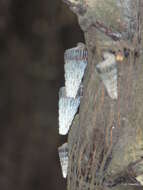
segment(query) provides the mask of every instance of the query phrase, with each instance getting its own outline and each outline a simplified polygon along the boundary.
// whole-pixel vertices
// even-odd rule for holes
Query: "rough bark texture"
[[[68,140],[69,146],[69,157],[68,180],[68,190],[106,190],[110,189],[117,190],[128,190],[143,189],[143,188],[137,179],[137,177],[143,174],[143,108],[142,104],[143,100],[143,72],[142,39],[142,15],[143,3],[139,0],[128,0],[124,1],[116,0],[89,0],[85,1],[79,0],[65,0],[65,1],[73,11],[77,14],[80,26],[84,32],[86,44],[88,51],[88,65],[83,83],[84,85],[84,93],[79,112],[74,121],[70,131]],[[103,84],[96,70],[96,64],[102,61],[102,52],[111,50],[115,52],[119,50],[123,53],[127,47],[129,54],[122,63],[118,63],[118,100],[113,100],[109,97]],[[132,26],[128,23],[132,22]]]

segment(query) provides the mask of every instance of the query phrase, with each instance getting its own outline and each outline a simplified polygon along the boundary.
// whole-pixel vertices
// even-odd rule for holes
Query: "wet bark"
[[[85,41],[88,51],[88,64],[83,83],[84,88],[79,113],[76,117],[71,128],[68,139],[69,149],[69,161],[67,189],[70,190],[106,190],[110,189],[117,190],[129,190],[142,189],[141,183],[143,182],[141,179],[143,172],[143,99],[143,67],[142,42],[143,22],[142,18],[143,3],[139,0],[132,1],[128,0],[126,5],[121,2],[123,1],[107,0],[90,0],[84,1],[80,0],[76,1],[72,0],[63,0],[67,3],[71,10],[75,12],[77,16],[85,37]],[[118,100],[112,100],[109,96],[96,70],[96,65],[102,61],[102,52],[107,51],[114,52],[116,56],[120,50],[125,59],[123,61],[117,63],[118,75]],[[132,22],[132,26],[128,23]]]

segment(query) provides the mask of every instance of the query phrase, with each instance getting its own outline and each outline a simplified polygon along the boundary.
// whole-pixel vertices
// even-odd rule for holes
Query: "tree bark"
[[[79,113],[76,117],[70,130],[68,139],[69,149],[69,156],[68,179],[67,185],[69,190],[106,190],[110,189],[117,190],[129,190],[142,189],[143,180],[141,179],[143,174],[143,101],[143,58],[142,49],[143,19],[142,15],[143,9],[143,4],[142,0],[86,0],[64,0],[69,6],[71,10],[75,12],[78,18],[81,27],[84,33],[86,46],[88,50],[88,64],[83,83],[84,88]],[[112,100],[109,96],[101,79],[96,69],[96,65],[102,61],[102,52],[114,52],[116,56],[120,51],[124,57],[123,61],[117,63],[118,75],[118,100]]]

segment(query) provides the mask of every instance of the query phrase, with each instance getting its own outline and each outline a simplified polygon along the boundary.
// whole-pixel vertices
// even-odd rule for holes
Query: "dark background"
[[[63,180],[57,151],[57,147],[67,140],[66,138],[58,135],[58,90],[64,83],[64,65],[63,55],[65,49],[75,46],[77,42],[83,41],[83,35],[77,23],[76,18],[61,0],[0,0],[0,190],[62,190],[66,189],[66,182]]]

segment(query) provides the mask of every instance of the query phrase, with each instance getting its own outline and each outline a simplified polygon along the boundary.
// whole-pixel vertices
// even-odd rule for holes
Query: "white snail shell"
[[[61,87],[63,88],[60,88],[59,97],[59,134],[61,135],[65,135],[67,134],[69,130],[76,113],[80,104],[80,97],[73,98],[67,97],[65,91],[65,87]]]
[[[105,60],[97,65],[96,68],[104,84],[109,95],[112,99],[116,99],[118,98],[117,81],[117,67],[116,60],[114,54],[108,52],[104,52],[103,55],[103,57]]]
[[[65,83],[66,93],[68,97],[70,97],[75,98],[79,89],[82,79],[84,75],[85,69],[87,65],[87,50],[86,50],[84,45],[80,43],[79,43],[77,47],[70,49],[66,50],[64,56],[65,64],[64,69],[65,67]]]
[[[58,148],[59,155],[61,166],[63,178],[66,178],[67,177],[68,163],[68,145],[69,144],[65,143],[63,145]]]

